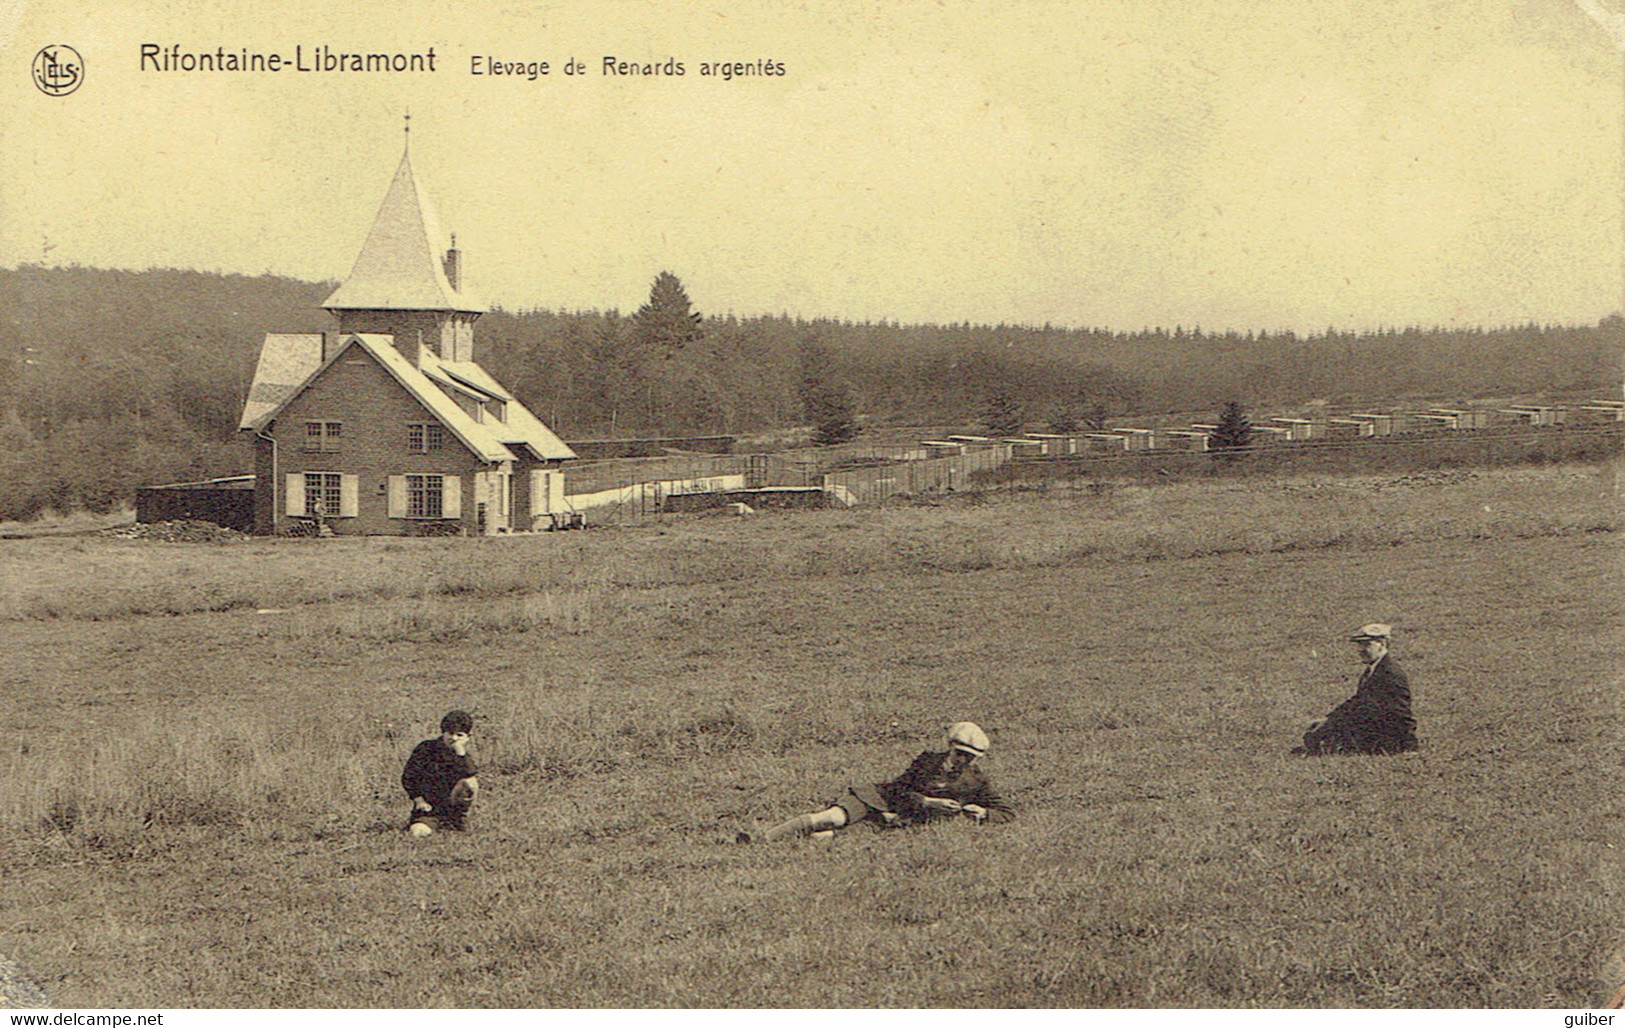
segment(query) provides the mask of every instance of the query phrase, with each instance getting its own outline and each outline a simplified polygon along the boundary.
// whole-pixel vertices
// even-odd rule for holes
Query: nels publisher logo
[[[51,96],[65,96],[75,91],[83,81],[84,67],[82,57],[70,46],[59,44],[44,47],[35,56],[32,66],[32,75],[35,85],[44,93]]]

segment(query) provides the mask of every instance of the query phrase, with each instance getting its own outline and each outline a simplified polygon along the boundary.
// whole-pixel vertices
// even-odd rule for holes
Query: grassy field
[[[0,758],[0,950],[30,969],[60,1006],[1597,1006],[1625,975],[1620,817],[1621,569],[1614,470],[1562,468],[1224,482],[961,497],[934,506],[670,520],[633,527],[505,540],[276,540],[200,546],[88,537],[0,541],[0,720],[12,744]],[[1012,825],[842,832],[832,841],[737,847],[734,832],[826,804],[850,782],[890,778],[956,718],[977,719],[995,738],[986,768],[1022,812]],[[1305,727],[1350,692],[1358,668],[1347,630],[1369,619],[1396,623],[1396,655],[1412,676],[1424,749],[1401,757],[1306,760],[1285,755]],[[466,837],[405,838],[399,765],[451,706],[473,709],[484,792]]]

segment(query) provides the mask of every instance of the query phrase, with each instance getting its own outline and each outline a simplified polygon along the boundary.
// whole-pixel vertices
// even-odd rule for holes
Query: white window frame
[[[386,486],[388,517],[394,519],[417,520],[461,520],[461,504],[462,478],[457,475],[411,473],[388,476]],[[412,499],[415,490],[422,498],[421,502],[427,506],[431,494],[422,491],[431,488],[430,480],[439,480],[440,514],[412,513]],[[418,480],[413,490],[413,479]]]
[[[321,501],[323,506],[323,517],[336,517],[342,508],[343,476],[332,472],[314,472],[306,471],[304,475],[304,502],[306,512],[314,517],[314,502]]]
[[[444,518],[444,476],[427,474],[407,474],[406,479],[406,518],[414,520],[439,520]]]
[[[328,472],[291,472],[286,475],[284,514],[293,517],[310,517],[310,507],[307,496],[313,496],[316,491],[311,489],[307,475],[333,476],[338,479],[338,505],[330,510],[324,510],[324,518],[345,518],[358,516],[359,504],[359,476],[352,474],[339,474]]]

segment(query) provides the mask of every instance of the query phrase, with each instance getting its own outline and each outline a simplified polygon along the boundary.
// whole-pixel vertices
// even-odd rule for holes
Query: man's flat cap
[[[1384,623],[1368,623],[1360,628],[1350,637],[1351,641],[1360,641],[1379,640],[1386,641],[1391,638],[1392,626]]]
[[[948,740],[951,749],[961,750],[974,756],[981,756],[986,752],[990,744],[987,734],[974,722],[962,721],[950,726]]]

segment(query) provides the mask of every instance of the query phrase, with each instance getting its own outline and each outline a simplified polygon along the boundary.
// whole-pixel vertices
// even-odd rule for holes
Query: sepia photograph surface
[[[1619,463],[1625,446],[1625,7],[1612,0],[905,3],[166,3],[0,0],[0,816],[0,1007],[60,1010],[1230,1008],[1600,1010],[1625,1004]]]

